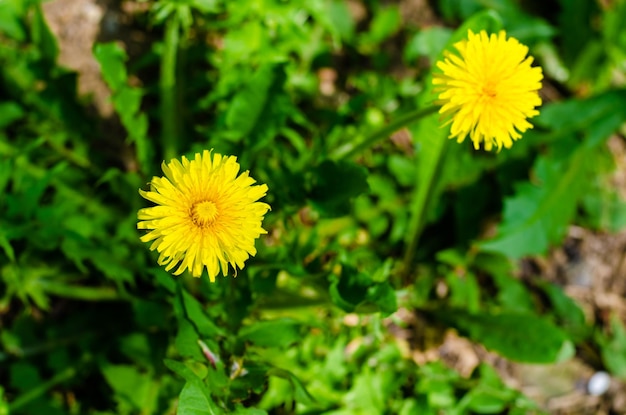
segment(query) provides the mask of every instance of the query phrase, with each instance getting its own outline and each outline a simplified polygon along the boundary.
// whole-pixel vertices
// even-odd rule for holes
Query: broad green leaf
[[[201,379],[187,366],[184,363],[170,359],[164,359],[164,363],[166,367],[184,379],[188,382],[201,382]]]
[[[194,325],[201,336],[211,338],[224,335],[224,330],[218,327],[208,316],[203,309],[199,301],[190,294],[185,289],[181,289],[182,300],[185,308],[186,314],[189,319]]]
[[[129,405],[136,409],[141,409],[151,413],[156,409],[157,403],[157,395],[151,392],[156,385],[151,378],[152,373],[142,373],[138,367],[127,365],[113,365],[107,364],[101,367],[102,372],[109,386],[114,390],[116,400],[122,409]]]
[[[475,257],[473,265],[479,270],[487,273],[492,279],[498,290],[497,297],[497,302],[500,307],[508,312],[532,312],[536,308],[532,297],[527,287],[519,280],[514,277],[514,269],[511,261],[506,257],[500,254],[480,253]]]
[[[437,317],[446,323],[458,329],[460,333],[512,360],[531,363],[551,363],[569,358],[574,351],[572,344],[565,332],[545,319],[530,313],[504,313],[496,314],[478,313],[474,314],[459,310],[448,310],[435,313]]]
[[[188,380],[180,394],[178,404],[177,415],[214,415],[223,414],[224,412],[219,409],[203,389],[203,386],[198,382],[189,382]]]
[[[610,91],[587,99],[573,99],[551,104],[541,108],[538,116],[532,122],[551,131],[547,136],[543,135],[539,137],[551,141],[570,136],[574,133],[581,132],[586,136],[586,146],[593,147],[601,143],[626,120],[626,89]]]
[[[586,163],[588,150],[580,148],[570,157],[554,156],[540,157],[535,164],[535,175],[539,181],[538,185],[526,182],[516,185],[516,196],[505,200],[504,217],[496,238],[479,244],[480,248],[485,251],[498,252],[513,258],[520,258],[526,255],[545,253],[551,244],[559,241],[564,235],[568,226],[576,211],[577,203],[584,193],[584,185],[588,172]]]
[[[146,114],[140,112],[141,101],[144,93],[139,89],[127,87],[123,87],[114,94],[112,99],[115,107],[120,116],[122,123],[128,132],[132,141],[140,140],[147,134],[148,122]]]
[[[284,67],[280,64],[265,64],[259,68],[245,86],[232,100],[227,112],[225,121],[233,136],[236,141],[246,138],[253,130],[266,106],[274,104],[267,104],[270,99],[270,92],[275,82],[281,82],[283,77],[280,75]]]
[[[204,359],[201,348],[198,342],[199,337],[193,325],[186,319],[178,319],[178,331],[175,340],[175,345],[176,349],[181,356],[198,360]]]

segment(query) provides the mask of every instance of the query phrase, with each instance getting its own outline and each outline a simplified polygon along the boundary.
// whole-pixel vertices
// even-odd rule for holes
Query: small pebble
[[[605,372],[601,371],[595,373],[589,380],[587,387],[588,393],[593,396],[599,396],[604,394],[609,388],[611,382],[611,378],[609,374]]]

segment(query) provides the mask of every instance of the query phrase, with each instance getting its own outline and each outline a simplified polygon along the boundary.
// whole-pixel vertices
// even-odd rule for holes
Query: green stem
[[[362,141],[356,144],[350,142],[339,148],[331,155],[331,159],[335,160],[348,159],[360,153],[374,144],[379,141],[386,138],[403,127],[418,120],[434,113],[438,111],[438,107],[432,106],[425,108],[416,110],[403,115],[391,121],[390,123],[369,135]]]
[[[98,288],[64,284],[62,283],[48,281],[44,283],[43,288],[47,293],[63,297],[86,301],[110,301],[121,300],[121,298],[117,291],[111,288],[103,287]]]
[[[172,14],[167,20],[165,28],[164,48],[161,60],[160,85],[161,101],[162,135],[162,139],[164,159],[167,160],[177,157],[177,142],[179,134],[178,116],[176,102],[176,72],[177,56],[179,41],[179,20],[177,14]]]
[[[417,189],[416,196],[412,202],[413,211],[411,213],[411,220],[408,231],[410,236],[410,241],[405,252],[403,263],[403,276],[407,277],[413,263],[424,225],[426,220],[429,204],[431,202],[432,196],[437,184],[437,178],[440,177],[441,170],[445,156],[447,139],[444,139],[441,143],[441,148],[435,154],[434,167],[430,173],[429,177],[423,178],[426,180],[420,180],[420,186],[425,186],[425,188]]]

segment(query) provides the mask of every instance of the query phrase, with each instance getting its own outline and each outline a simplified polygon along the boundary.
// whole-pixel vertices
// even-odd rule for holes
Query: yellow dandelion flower
[[[158,263],[169,271],[180,263],[173,275],[179,275],[188,269],[194,277],[200,277],[205,267],[212,283],[221,269],[222,273],[226,277],[229,263],[236,272],[237,268],[242,269],[246,260],[256,254],[255,239],[266,232],[261,225],[264,216],[271,206],[258,201],[268,190],[266,185],[255,185],[247,170],[238,176],[240,167],[235,156],[225,156],[205,150],[202,154],[197,153],[191,161],[183,156],[181,161],[174,159],[167,165],[164,161],[161,167],[166,177],[152,177],[149,191],[139,191],[144,198],[158,205],[139,210],[137,228],[151,231],[140,238],[144,242],[153,241],[150,249],[159,251]]]
[[[458,142],[462,142],[468,134],[477,150],[483,141],[485,149],[490,150],[495,145],[498,149],[511,147],[514,140],[521,138],[521,134],[533,126],[526,120],[538,114],[536,108],[542,104],[538,92],[543,77],[541,67],[531,67],[534,58],[527,57],[528,47],[513,38],[507,38],[505,31],[489,36],[485,31],[475,34],[470,30],[467,39],[454,44],[459,55],[444,51],[444,60],[437,62],[437,67],[443,72],[433,74],[433,83],[438,94],[438,103],[442,105],[439,111],[444,117],[450,117],[451,129],[450,138],[456,137]]]

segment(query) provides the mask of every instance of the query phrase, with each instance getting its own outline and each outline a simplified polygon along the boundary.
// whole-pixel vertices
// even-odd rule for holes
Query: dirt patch
[[[93,46],[100,33],[100,27],[105,15],[104,7],[95,0],[55,0],[43,4],[43,9],[50,28],[57,38],[59,45],[60,52],[58,60],[58,64],[78,72],[78,91],[81,96],[90,96],[99,114],[104,117],[112,116],[113,109],[109,99],[111,94],[102,78],[99,65],[92,54]]]

